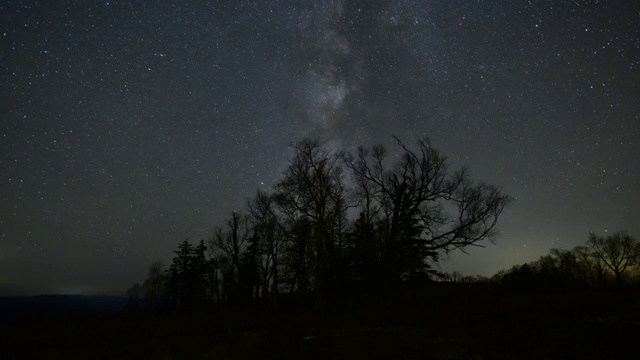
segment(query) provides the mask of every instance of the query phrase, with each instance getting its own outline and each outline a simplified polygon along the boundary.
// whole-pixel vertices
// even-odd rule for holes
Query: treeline
[[[611,235],[601,236],[591,233],[586,243],[571,250],[553,249],[548,254],[533,262],[513,267],[509,270],[500,272],[493,276],[492,280],[508,287],[568,288],[573,287],[605,288],[635,285],[640,285],[640,245],[634,239],[624,232],[619,232]]]
[[[618,232],[607,236],[601,236],[591,233],[584,245],[578,246],[571,250],[559,249],[551,249],[549,253],[532,262],[514,266],[508,270],[500,271],[490,278],[465,276],[454,272],[452,276],[444,273],[443,280],[456,282],[497,284],[510,289],[573,289],[582,288],[601,289],[627,287],[633,286],[640,287],[640,245],[635,239],[624,232]]]
[[[260,303],[275,307],[283,295],[309,299],[317,309],[334,300],[350,296],[382,293],[402,283],[430,279],[441,275],[433,267],[443,254],[470,246],[483,246],[485,240],[493,241],[498,218],[511,199],[495,185],[472,180],[464,168],[450,173],[445,157],[426,140],[419,140],[412,149],[394,137],[397,152],[390,156],[387,147],[360,148],[354,153],[329,151],[318,139],[305,139],[293,145],[294,153],[282,178],[270,192],[259,191],[248,201],[244,210],[232,213],[222,226],[216,227],[212,238],[193,244],[186,240],[179,244],[170,267],[164,271],[158,263],[152,265],[145,282],[128,290],[133,305],[154,308],[164,306],[190,306],[208,303],[225,304]]]

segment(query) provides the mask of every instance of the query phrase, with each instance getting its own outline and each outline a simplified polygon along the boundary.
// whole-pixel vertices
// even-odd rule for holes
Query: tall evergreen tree
[[[173,251],[176,255],[173,259],[171,265],[167,271],[167,275],[166,290],[168,298],[171,304],[179,306],[184,305],[189,305],[191,288],[191,262],[194,249],[192,244],[186,239],[180,243],[177,251]]]

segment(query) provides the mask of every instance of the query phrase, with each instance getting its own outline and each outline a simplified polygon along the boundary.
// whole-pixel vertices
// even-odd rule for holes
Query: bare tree
[[[274,307],[276,306],[279,289],[279,274],[284,242],[284,229],[281,217],[276,211],[274,197],[259,190],[255,197],[249,200],[247,205],[254,234],[257,239],[258,253],[260,270],[262,279],[262,294],[265,298],[270,288]]]
[[[164,296],[164,288],[166,277],[163,269],[163,265],[161,261],[156,261],[150,265],[147,276],[142,285],[142,289],[145,301],[145,306],[149,309],[155,310],[161,307]]]
[[[209,242],[209,246],[214,252],[213,258],[218,270],[221,272],[223,282],[222,287],[222,291],[226,297],[235,297],[239,296],[238,289],[241,279],[242,259],[248,248],[251,235],[251,230],[248,217],[240,213],[234,211],[228,220],[225,229],[219,227],[215,228],[213,237]]]
[[[425,139],[418,141],[416,150],[411,150],[395,137],[402,154],[391,168],[387,166],[387,149],[379,145],[370,150],[360,147],[356,155],[344,155],[345,164],[353,173],[358,194],[364,197],[360,201],[361,210],[377,226],[376,231],[381,234],[381,265],[391,281],[429,272],[431,263],[437,261],[440,254],[457,249],[464,251],[468,246],[481,246],[484,239],[494,240],[495,228],[499,215],[512,200],[510,196],[503,194],[497,186],[472,180],[464,168],[452,174],[447,173],[446,158]]]
[[[143,294],[142,287],[139,283],[135,283],[129,288],[128,288],[126,292],[128,300],[127,306],[129,310],[134,311],[139,309],[141,299]]]
[[[339,222],[343,219],[347,204],[344,200],[344,188],[341,182],[342,170],[337,164],[337,157],[324,150],[318,139],[305,139],[294,145],[295,154],[284,175],[284,179],[276,185],[276,197],[278,208],[284,215],[291,230],[302,224],[310,224],[310,248],[303,244],[298,244],[298,254],[306,253],[305,249],[312,250],[310,259],[306,263],[312,265],[311,271],[315,285],[316,307],[320,307],[327,287],[331,278],[330,274],[332,257],[335,253],[335,247],[339,232],[340,226]]]
[[[598,286],[605,280],[603,267],[599,259],[595,258],[590,248],[586,246],[577,246],[572,251],[576,259],[576,268],[580,279],[587,284],[594,287]]]
[[[217,248],[216,237],[217,230],[214,230],[214,236],[208,240],[207,253],[207,257],[209,265],[208,269],[208,273],[206,277],[207,281],[208,292],[209,300],[214,301],[219,304],[221,302],[220,285],[220,276],[221,264],[223,261],[223,253]]]
[[[640,254],[639,247],[635,240],[624,232],[619,232],[606,237],[600,236],[590,233],[588,243],[593,256],[601,262],[608,269],[614,274],[616,286],[620,286],[624,275],[627,269],[637,264],[640,259]]]

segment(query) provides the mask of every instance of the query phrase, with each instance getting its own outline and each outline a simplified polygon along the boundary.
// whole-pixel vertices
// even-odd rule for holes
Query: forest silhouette
[[[360,147],[355,154],[328,151],[318,139],[308,138],[292,145],[294,153],[282,178],[270,193],[260,191],[247,202],[246,210],[232,213],[223,227],[216,228],[212,238],[194,245],[187,240],[180,243],[168,271],[161,273],[158,263],[152,266],[148,277],[142,285],[134,285],[129,291],[133,306],[143,298],[147,308],[161,304],[171,307],[201,305],[207,303],[234,305],[261,303],[277,308],[281,293],[301,299],[312,298],[315,310],[354,297],[373,297],[380,293],[388,293],[402,284],[425,281],[441,275],[433,267],[443,255],[472,246],[484,246],[484,241],[493,241],[499,216],[512,199],[494,185],[473,180],[465,168],[449,172],[447,159],[425,139],[418,140],[413,149],[394,136],[397,148],[393,155],[383,145],[368,149]]]
[[[496,239],[498,219],[513,200],[497,186],[473,179],[465,168],[449,170],[446,158],[424,138],[410,147],[394,137],[395,147],[358,148],[354,153],[328,150],[319,139],[308,138],[292,145],[292,155],[282,177],[269,192],[257,191],[242,210],[234,211],[214,229],[212,238],[191,242],[188,238],[178,243],[172,261],[166,268],[159,260],[151,264],[145,279],[127,289],[128,307],[122,314],[94,316],[61,315],[47,318],[24,318],[3,329],[0,355],[10,358],[110,358],[227,359],[267,358],[290,359],[457,359],[570,358],[597,359],[617,357],[630,351],[640,335],[640,245],[628,233],[585,234],[585,243],[570,250],[553,249],[535,261],[498,272],[491,278],[439,272],[437,264],[453,251],[485,246]]]
[[[447,159],[425,139],[418,140],[413,149],[394,137],[399,152],[391,158],[386,147],[358,148],[355,154],[327,151],[319,139],[308,138],[292,145],[294,154],[283,176],[270,193],[259,191],[247,202],[245,211],[232,212],[222,227],[215,228],[213,237],[193,244],[187,239],[179,244],[169,268],[163,272],[161,262],[154,263],[142,285],[136,284],[128,290],[131,308],[151,309],[199,306],[212,303],[219,307],[256,305],[276,309],[281,297],[320,309],[365,299],[371,300],[405,287],[417,287],[432,281],[499,284],[507,288],[536,288],[540,289],[620,287],[637,283],[640,245],[624,231],[602,237],[591,232],[586,243],[571,250],[554,249],[536,261],[499,272],[490,279],[442,273],[433,266],[451,251],[484,244],[494,240],[498,218],[512,199],[494,185],[473,180],[464,168],[450,172],[447,166]]]

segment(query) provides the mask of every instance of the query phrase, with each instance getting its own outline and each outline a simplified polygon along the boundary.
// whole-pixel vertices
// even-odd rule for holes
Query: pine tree
[[[173,259],[170,267],[167,272],[166,290],[169,300],[174,306],[187,305],[189,301],[191,269],[192,255],[194,251],[193,245],[186,239],[178,245],[178,250],[173,252],[177,255]]]

